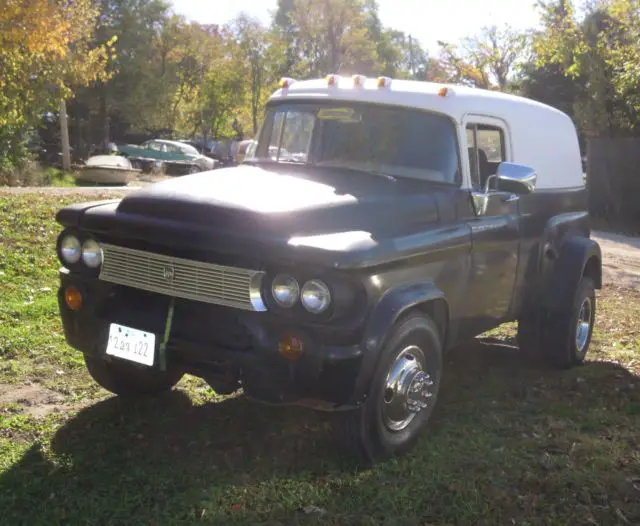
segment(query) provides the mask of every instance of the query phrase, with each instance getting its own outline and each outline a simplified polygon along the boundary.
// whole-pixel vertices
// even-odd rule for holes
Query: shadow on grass
[[[539,517],[541,525],[557,516],[542,506],[558,503],[574,524],[585,523],[591,509],[570,508],[576,492],[564,478],[539,462],[547,447],[564,448],[581,433],[602,434],[613,423],[621,427],[633,411],[629,403],[640,404],[640,379],[615,364],[594,363],[566,372],[549,372],[525,367],[513,346],[487,338],[455,351],[448,357],[445,383],[430,430],[409,455],[361,473],[346,459],[336,453],[323,415],[295,408],[271,408],[238,398],[197,406],[180,390],[153,401],[126,402],[113,397],[80,411],[56,432],[50,444],[34,445],[0,479],[0,508],[7,524],[232,524],[420,524],[444,521],[449,524],[508,524],[511,517]],[[522,438],[534,430],[549,427],[549,414],[561,428],[553,441]],[[591,463],[582,479],[572,481],[591,489],[598,466]],[[297,510],[309,503],[328,510],[325,516],[306,515]],[[594,421],[585,410],[607,411],[607,422]],[[625,476],[623,467],[613,474],[605,458],[602,476]],[[624,509],[626,519],[640,519],[640,508]],[[591,456],[605,454],[599,442],[588,450]],[[620,388],[630,390],[622,404]],[[613,507],[601,519],[614,517]],[[522,501],[523,492],[536,499]],[[622,502],[627,494],[615,496]]]

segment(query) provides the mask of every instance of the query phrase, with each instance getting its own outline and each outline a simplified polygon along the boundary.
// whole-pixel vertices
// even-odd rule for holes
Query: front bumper
[[[363,355],[357,334],[347,334],[337,340],[335,331],[323,341],[322,334],[283,324],[266,313],[247,312],[185,300],[176,299],[173,319],[166,352],[167,367],[180,367],[186,372],[203,378],[213,386],[240,385],[248,396],[267,403],[301,405],[327,410],[347,409],[359,405],[354,395]],[[164,334],[170,298],[104,282],[61,270],[58,300],[65,336],[68,344],[84,353],[96,356],[104,356],[110,323],[116,323],[154,333],[156,337],[156,357]],[[286,335],[293,335],[302,340],[305,351],[297,361],[288,361],[278,353],[278,342]],[[83,307],[76,311],[69,310],[64,299],[64,290],[71,285],[75,286],[84,298]]]

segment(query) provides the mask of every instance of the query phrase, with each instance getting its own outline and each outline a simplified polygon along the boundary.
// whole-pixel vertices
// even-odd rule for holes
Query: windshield
[[[447,183],[457,183],[459,176],[459,161],[454,123],[445,116],[410,108],[348,102],[327,102],[299,103],[294,102],[270,106],[267,112],[259,141],[252,157],[257,160],[263,159],[278,162],[313,164],[319,166],[344,167],[378,172],[393,176],[414,178]]]

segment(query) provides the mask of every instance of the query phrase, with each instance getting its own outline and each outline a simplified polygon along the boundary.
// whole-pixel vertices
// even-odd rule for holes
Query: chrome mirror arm
[[[498,177],[498,175],[494,174],[488,176],[486,181],[485,182],[484,193],[487,194],[489,193],[491,180],[495,178],[496,180]]]

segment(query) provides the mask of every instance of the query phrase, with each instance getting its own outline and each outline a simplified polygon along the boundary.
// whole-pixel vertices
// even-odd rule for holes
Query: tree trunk
[[[60,117],[61,144],[62,150],[62,166],[64,171],[70,171],[71,167],[70,150],[68,128],[67,113],[65,100],[61,98],[60,105],[60,109],[59,113]]]
[[[100,90],[99,113],[99,119],[102,126],[102,133],[101,142],[102,150],[106,151],[110,138],[110,129],[108,116],[107,112],[107,108],[106,91],[103,83]]]

